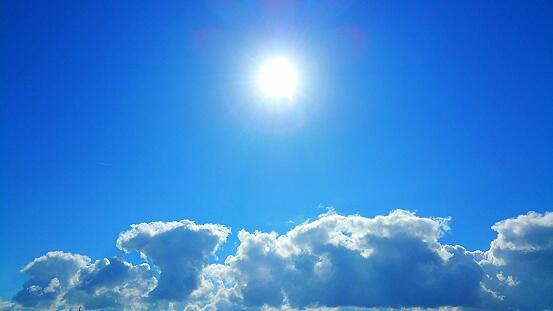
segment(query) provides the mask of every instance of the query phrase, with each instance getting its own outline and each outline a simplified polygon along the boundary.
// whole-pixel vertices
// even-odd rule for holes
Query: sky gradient
[[[340,215],[358,214],[370,218],[400,209],[425,217],[451,217],[449,230],[438,230],[431,235],[445,244],[459,244],[471,251],[488,249],[498,233],[490,228],[499,221],[534,211],[541,213],[553,210],[553,5],[546,1],[481,1],[453,2],[431,1],[273,1],[221,1],[158,1],[146,3],[99,1],[5,1],[0,4],[0,214],[0,300],[12,300],[28,277],[18,271],[37,257],[56,250],[89,256],[94,260],[123,254],[124,246],[116,246],[115,239],[132,224],[189,219],[199,224],[222,224],[233,231],[205,249],[218,255],[204,260],[222,263],[228,255],[237,256],[239,230],[285,233],[332,208]],[[254,82],[256,72],[267,57],[288,56],[296,65],[301,77],[294,103],[279,106],[262,99]],[[141,264],[137,254],[125,258],[136,265]]]

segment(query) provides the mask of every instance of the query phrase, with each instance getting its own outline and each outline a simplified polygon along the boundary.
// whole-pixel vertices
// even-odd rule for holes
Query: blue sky
[[[115,237],[134,223],[191,219],[201,223],[223,223],[234,231],[218,256],[234,253],[239,229],[283,232],[334,207],[339,214],[382,215],[398,208],[417,212],[417,216],[452,216],[451,227],[441,241],[462,245],[470,250],[486,249],[497,234],[489,228],[498,221],[532,211],[544,212],[552,209],[553,190],[553,5],[545,1],[392,2],[316,1],[297,2],[173,1],[142,3],[119,1],[16,1],[0,3],[0,220],[0,298],[10,300],[27,278],[18,271],[34,258],[55,249],[101,258],[122,253],[114,245]],[[302,78],[294,104],[277,108],[261,98],[252,80],[264,58],[283,54],[295,63]]]

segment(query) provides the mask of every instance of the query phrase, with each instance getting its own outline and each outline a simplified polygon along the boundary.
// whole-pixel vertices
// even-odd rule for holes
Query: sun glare
[[[298,74],[292,63],[285,58],[272,58],[265,62],[262,66],[257,77],[257,83],[261,91],[267,98],[280,99],[291,99],[294,97],[298,83]]]

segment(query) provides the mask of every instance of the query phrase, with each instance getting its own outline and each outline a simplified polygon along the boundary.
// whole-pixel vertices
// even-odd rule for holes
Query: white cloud
[[[160,273],[157,285],[150,296],[155,299],[180,300],[187,298],[189,294],[199,286],[201,271],[207,263],[209,256],[214,254],[230,233],[229,229],[225,226],[212,224],[198,225],[191,221],[183,220],[178,222],[161,222],[143,223],[131,226],[131,229],[120,234],[117,240],[117,247],[125,251],[139,251],[142,257],[150,260],[158,268]]]
[[[66,289],[72,286],[79,270],[90,262],[90,258],[84,256],[58,251],[53,251],[35,259],[24,267],[21,271],[32,277],[23,285],[23,289],[14,298],[15,301],[24,306],[33,307],[41,307],[55,303],[61,293]]]
[[[229,257],[227,263],[237,275],[240,292],[246,306],[258,306],[267,305],[276,307],[286,304],[298,308],[321,306],[359,306],[368,307],[377,306],[394,307],[409,306],[472,305],[476,303],[480,294],[480,282],[483,272],[470,253],[459,247],[447,247],[438,243],[439,238],[447,228],[447,220],[418,217],[412,213],[398,210],[386,215],[373,218],[327,214],[314,221],[297,226],[285,235],[279,236],[275,233],[250,232],[239,232],[240,245],[235,256]],[[461,290],[464,294],[458,295]]]
[[[239,243],[236,253],[226,259],[224,264],[207,264],[230,233],[228,227],[212,224],[200,225],[190,221],[144,223],[131,226],[130,230],[120,233],[116,246],[125,252],[138,251],[146,262],[134,265],[120,258],[104,259],[93,262],[86,256],[60,252],[51,252],[32,261],[21,271],[31,276],[11,303],[0,303],[1,310],[14,310],[22,306],[41,309],[50,307],[68,309],[83,306],[85,310],[138,310],[142,309],[187,310],[415,310],[530,309],[553,309],[553,213],[531,213],[499,222],[491,228],[498,233],[487,251],[467,251],[463,246],[441,244],[440,239],[449,228],[447,218],[420,217],[411,212],[396,210],[389,214],[368,218],[357,215],[343,216],[331,211],[314,220],[299,225],[283,235],[272,232],[249,232],[242,230],[238,233]]]
[[[157,279],[154,277],[149,265],[145,263],[138,265],[133,265],[119,258],[106,259],[106,258],[81,268],[74,286],[68,290],[64,296],[63,303],[67,305],[76,305],[83,306],[85,310],[98,309],[107,309],[111,308],[118,309],[123,308],[136,310],[141,308],[143,299],[157,286]]]
[[[481,264],[487,274],[483,284],[502,298],[502,304],[516,308],[537,310],[553,308],[553,213],[542,214],[531,212],[526,215],[521,215],[517,217],[499,222],[492,227],[498,234],[497,238],[492,242],[490,248]]]

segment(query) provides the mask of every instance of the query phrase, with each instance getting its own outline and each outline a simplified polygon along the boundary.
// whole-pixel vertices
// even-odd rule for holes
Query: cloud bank
[[[0,310],[38,310],[45,309],[84,310],[263,310],[300,309],[341,310],[414,308],[419,309],[536,310],[553,308],[553,213],[530,213],[496,223],[492,228],[498,234],[486,251],[470,251],[461,246],[443,244],[439,240],[449,227],[447,218],[422,217],[408,211],[396,210],[388,214],[369,218],[357,215],[344,216],[334,213],[323,214],[316,219],[299,225],[282,235],[272,232],[238,232],[239,244],[235,252],[221,264],[209,263],[231,232],[225,225],[197,224],[189,220],[135,224],[120,234],[115,245],[124,252],[138,252],[145,262],[135,265],[128,262],[122,257],[106,258],[94,261],[85,256],[63,252],[51,252],[35,259],[22,269],[30,278],[12,301],[0,303]]]

